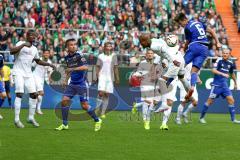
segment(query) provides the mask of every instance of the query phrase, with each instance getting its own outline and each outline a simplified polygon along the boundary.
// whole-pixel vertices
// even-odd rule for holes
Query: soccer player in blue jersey
[[[234,105],[234,99],[232,95],[232,93],[228,86],[228,84],[229,74],[230,74],[234,82],[234,87],[236,90],[237,86],[236,77],[234,73],[234,69],[236,69],[235,63],[229,60],[230,54],[230,49],[224,49],[223,52],[222,59],[217,62],[216,68],[212,69],[212,71],[214,75],[214,79],[211,85],[212,85],[211,91],[208,99],[203,107],[200,118],[200,123],[206,123],[205,119],[204,118],[207,111],[210,105],[213,103],[214,99],[219,97],[220,96],[221,96],[227,100],[230,114],[231,116],[231,121],[234,123],[239,123],[239,121],[235,119],[235,111],[236,107]]]
[[[184,56],[185,63],[186,65],[192,62],[193,64],[191,72],[191,86],[187,85],[189,84],[184,84],[185,88],[187,88],[188,92],[185,98],[188,100],[190,99],[194,91],[194,88],[197,82],[198,77],[198,73],[208,55],[209,51],[208,47],[209,43],[208,39],[207,38],[206,32],[210,33],[216,42],[217,48],[221,47],[221,45],[217,37],[215,32],[210,28],[200,22],[196,20],[188,20],[184,13],[181,13],[176,16],[175,21],[180,24],[184,28],[186,40],[185,47],[184,51],[185,50],[186,52]]]
[[[66,87],[62,100],[62,108],[61,106],[63,124],[56,128],[56,130],[64,130],[68,129],[68,114],[71,102],[71,99],[77,94],[80,98],[81,105],[84,110],[86,110],[90,117],[92,117],[95,122],[95,131],[100,131],[101,127],[102,120],[95,115],[95,110],[88,103],[88,86],[86,76],[87,78],[87,72],[88,68],[86,59],[85,59],[83,54],[78,51],[77,51],[75,39],[69,39],[66,41],[66,45],[68,50],[68,54],[65,58],[66,65],[67,63],[65,86],[67,83],[69,78],[70,78],[70,82]]]
[[[0,84],[0,107],[1,107],[3,103],[6,96],[6,93],[4,85],[4,78],[3,80],[4,77],[3,72],[4,60],[2,55],[0,55],[0,79],[1,77]],[[2,116],[0,113],[0,120],[4,118]]]

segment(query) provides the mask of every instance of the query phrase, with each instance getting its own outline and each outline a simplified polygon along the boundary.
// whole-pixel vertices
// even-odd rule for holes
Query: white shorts
[[[181,58],[180,57],[178,61],[181,63],[179,67],[173,64],[174,63],[169,63],[167,71],[164,75],[166,77],[171,78],[175,78],[179,75],[184,75],[185,71],[185,66],[184,68],[185,63],[183,59]]]
[[[98,91],[102,91],[108,93],[113,93],[113,87],[114,89],[113,81],[110,79],[103,78],[99,77],[98,84]]]
[[[44,79],[36,75],[34,75],[34,78],[37,92],[45,90],[44,89]]]
[[[172,87],[172,90],[171,88],[170,92],[168,92],[162,95],[162,101],[166,101],[168,99],[173,101],[173,102],[177,101],[176,95],[177,89],[177,80],[175,80],[171,83]]]
[[[156,94],[155,86],[153,85],[142,85],[140,86],[141,94],[141,100],[144,101],[144,100],[151,101],[156,100],[156,98],[155,100],[156,96],[155,92]],[[157,96],[159,96],[158,94]]]
[[[21,75],[13,75],[13,77],[15,85],[15,93],[24,93],[24,89],[26,89],[26,92],[29,93],[34,93],[36,92],[36,88],[35,81],[33,75],[32,75],[29,77],[24,77]]]
[[[187,93],[185,90],[185,89],[181,81],[178,81],[178,86],[180,90],[180,100],[181,102],[185,100],[185,97]],[[194,100],[198,101],[198,93],[195,85],[194,91],[192,97]]]

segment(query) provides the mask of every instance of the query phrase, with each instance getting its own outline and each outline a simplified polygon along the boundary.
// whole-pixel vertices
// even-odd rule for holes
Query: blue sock
[[[4,101],[4,99],[0,98],[0,106],[1,108]]]
[[[63,107],[61,107],[62,113],[62,117],[63,123],[64,125],[68,125],[68,117],[69,107],[67,106]]]
[[[202,110],[201,114],[200,119],[204,118],[207,111],[209,107],[206,103],[205,103]]]
[[[97,121],[98,123],[99,119],[96,114],[94,109],[91,109],[93,108],[89,106],[88,110],[87,111],[88,114],[93,118],[96,123]]]
[[[191,72],[191,86],[194,87],[195,87],[196,83],[197,83],[198,75],[198,74],[193,72],[192,74]]]
[[[230,114],[231,118],[231,121],[234,121],[235,119],[235,111],[236,107],[234,105],[229,105],[229,107],[228,105]]]
[[[167,87],[169,86],[174,79],[175,78],[168,78],[168,79],[166,83]]]
[[[9,106],[12,106],[11,99],[12,98],[8,98],[8,102]]]

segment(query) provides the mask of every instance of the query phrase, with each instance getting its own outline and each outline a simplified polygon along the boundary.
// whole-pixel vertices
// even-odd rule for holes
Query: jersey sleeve
[[[36,52],[34,58],[35,59],[40,59],[39,53],[36,47]]]

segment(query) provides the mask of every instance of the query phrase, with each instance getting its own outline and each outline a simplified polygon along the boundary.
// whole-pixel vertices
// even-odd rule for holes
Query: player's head
[[[151,35],[148,33],[144,33],[140,35],[139,38],[140,43],[144,49],[145,48],[152,46],[151,45]]]
[[[222,52],[222,56],[224,60],[228,60],[230,56],[231,50],[228,48],[224,48]]]
[[[76,44],[76,40],[74,39],[70,39],[66,40],[66,43],[65,44],[67,48],[68,52],[72,53],[76,52],[77,49]]]
[[[145,58],[146,56],[146,60],[150,61],[153,60],[154,57],[154,53],[152,49],[149,49],[146,51]]]
[[[50,55],[50,51],[48,50],[44,50],[43,53],[43,58],[45,59],[49,59]]]
[[[36,35],[35,31],[34,30],[31,30],[27,31],[27,41],[31,43],[35,41]]]
[[[178,14],[174,19],[175,21],[176,22],[182,26],[182,27],[186,26],[186,25],[188,22],[188,20],[185,14],[183,13]]]
[[[104,52],[106,53],[110,53],[112,50],[112,43],[111,42],[108,42],[104,43]]]

